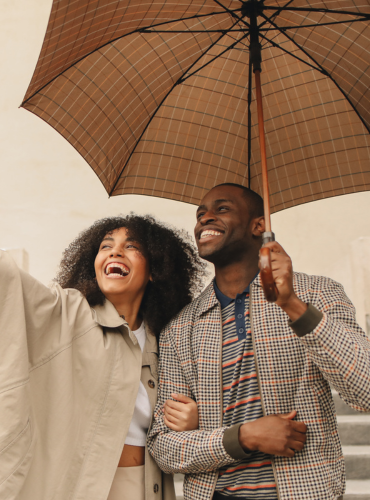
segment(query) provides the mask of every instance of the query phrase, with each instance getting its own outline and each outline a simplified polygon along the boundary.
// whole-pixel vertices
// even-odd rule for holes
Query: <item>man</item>
[[[257,194],[239,185],[224,184],[215,187],[204,197],[198,209],[195,236],[200,255],[215,265],[215,280],[164,329],[160,342],[160,386],[154,424],[149,437],[150,451],[164,472],[185,472],[184,500],[259,499],[270,500],[339,499],[344,492],[345,476],[344,465],[329,382],[337,389],[343,399],[358,410],[370,411],[370,342],[355,320],[355,311],[340,285],[327,278],[293,273],[290,258],[278,243],[270,242],[273,275],[278,292],[276,304],[265,301],[258,270],[258,261],[264,227],[262,200]],[[187,394],[197,401],[199,414],[199,430],[187,432],[172,432],[165,426],[166,420],[177,419],[177,393]]]

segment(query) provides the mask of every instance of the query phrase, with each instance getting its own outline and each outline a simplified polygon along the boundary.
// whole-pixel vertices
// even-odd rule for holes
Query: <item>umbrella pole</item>
[[[254,71],[257,109],[258,122],[261,163],[262,174],[263,196],[264,207],[265,227],[266,232],[271,233],[271,215],[269,199],[268,173],[267,170],[266,147],[265,139],[264,124],[262,100],[261,86],[260,73],[260,69]],[[268,240],[273,242],[273,239]]]
[[[262,100],[261,83],[260,75],[261,71],[261,45],[259,41],[259,34],[257,24],[257,13],[254,8],[250,13],[250,63],[253,67],[253,71],[255,76],[255,82],[259,135],[262,176],[263,198],[265,222],[265,231],[262,236],[263,244],[275,240],[274,234],[271,230],[271,215],[269,199],[268,173],[267,168],[266,149],[264,125]],[[275,284],[272,273],[271,258],[271,253],[270,248],[262,247],[260,251],[260,274],[266,300],[270,302],[275,302],[278,297],[278,291]]]

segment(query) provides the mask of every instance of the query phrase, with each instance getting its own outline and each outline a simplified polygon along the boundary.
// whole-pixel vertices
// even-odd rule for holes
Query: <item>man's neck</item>
[[[218,288],[226,296],[234,299],[236,295],[242,293],[251,282],[259,271],[258,264],[258,257],[253,263],[239,262],[229,264],[221,267],[215,265],[215,277]]]

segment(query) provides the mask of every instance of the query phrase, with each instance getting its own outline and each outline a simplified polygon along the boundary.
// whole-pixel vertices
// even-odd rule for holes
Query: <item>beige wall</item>
[[[110,199],[94,174],[72,147],[53,130],[39,119],[19,107],[33,72],[42,42],[50,10],[51,0],[0,0],[2,27],[0,34],[0,89],[0,248],[23,248],[29,253],[29,271],[46,284],[54,276],[62,251],[78,232],[96,219],[108,215],[133,211],[140,213],[151,213],[163,220],[191,231],[195,219],[193,206],[161,199],[136,196],[117,197]],[[369,252],[370,224],[370,193],[362,193],[309,204],[282,212],[273,216],[273,227],[278,239],[292,256],[295,269],[310,273],[327,275],[342,282],[358,309],[360,322],[365,326],[365,314],[370,312]],[[365,238],[354,244],[360,238]]]

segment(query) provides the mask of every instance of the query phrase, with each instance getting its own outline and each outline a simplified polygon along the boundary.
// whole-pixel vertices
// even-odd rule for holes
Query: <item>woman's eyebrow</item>
[[[109,240],[110,241],[114,241],[114,238],[110,236],[107,236],[103,238],[102,241],[102,242],[105,241]]]

